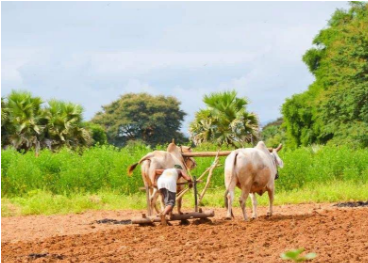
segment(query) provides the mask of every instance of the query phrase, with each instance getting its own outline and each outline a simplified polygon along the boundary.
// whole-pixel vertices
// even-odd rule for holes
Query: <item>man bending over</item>
[[[156,169],[156,176],[160,175],[157,181],[157,187],[163,196],[165,207],[164,211],[161,214],[161,222],[163,225],[167,225],[166,219],[166,215],[170,214],[175,205],[177,188],[177,183],[179,178],[182,177],[190,183],[189,185],[191,188],[192,184],[191,185],[192,180],[191,177],[185,173],[180,165],[174,165],[174,168],[166,169]]]

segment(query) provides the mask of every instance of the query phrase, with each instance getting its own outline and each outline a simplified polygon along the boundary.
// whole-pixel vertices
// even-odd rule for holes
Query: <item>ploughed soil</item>
[[[77,215],[30,216],[2,218],[2,247],[2,262],[148,262],[152,263],[167,262],[283,262],[280,258],[281,253],[291,249],[304,248],[308,252],[315,252],[319,256],[311,262],[368,262],[368,206],[352,207],[338,207],[331,204],[302,204],[278,206],[274,207],[274,216],[269,218],[265,217],[267,208],[258,207],[258,218],[247,222],[241,221],[241,212],[239,208],[234,209],[235,220],[224,220],[225,209],[215,209],[216,216],[208,222],[191,221],[190,225],[181,225],[174,221],[172,226],[163,227],[158,223],[154,226],[122,225],[122,220],[140,216],[143,211],[92,211]],[[249,217],[251,211],[247,209]]]

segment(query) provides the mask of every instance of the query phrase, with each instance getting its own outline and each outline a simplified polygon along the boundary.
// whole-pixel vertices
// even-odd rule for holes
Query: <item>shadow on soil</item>
[[[339,203],[334,205],[334,206],[339,207],[364,207],[368,206],[368,201],[364,202],[365,201],[359,201],[357,202],[353,202]]]

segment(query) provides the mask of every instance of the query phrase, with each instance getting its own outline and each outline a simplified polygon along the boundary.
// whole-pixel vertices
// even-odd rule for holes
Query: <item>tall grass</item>
[[[144,155],[152,150],[142,145],[136,145],[120,149],[110,146],[101,146],[89,148],[80,153],[66,149],[54,153],[43,149],[37,159],[32,151],[22,154],[12,149],[1,150],[2,197],[14,197],[32,194],[32,192],[40,190],[57,195],[62,195],[66,196],[86,193],[91,194],[98,193],[102,191],[128,195],[139,192],[139,188],[143,185],[139,168],[135,169],[133,177],[127,177],[127,167],[136,162]],[[291,191],[313,183],[327,184],[331,182],[338,181],[360,183],[366,183],[368,178],[368,149],[353,149],[347,146],[320,146],[314,147],[301,148],[294,150],[284,149],[279,153],[285,164],[285,168],[279,170],[280,178],[277,182],[277,189],[281,191]],[[199,175],[213,162],[214,158],[209,157],[205,158],[197,158],[198,167],[192,171],[192,175]],[[223,188],[223,167],[215,169],[211,184],[211,188]],[[208,145],[195,149],[195,151],[210,150],[216,150],[215,146]],[[222,165],[226,158],[222,157],[221,161]]]

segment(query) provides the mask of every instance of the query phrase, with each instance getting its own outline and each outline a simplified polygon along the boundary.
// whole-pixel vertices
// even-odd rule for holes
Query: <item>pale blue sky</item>
[[[202,96],[211,92],[235,89],[242,96],[248,97],[251,102],[248,109],[257,113],[262,124],[280,117],[280,107],[286,98],[307,89],[313,78],[300,58],[311,45],[313,37],[324,27],[336,8],[348,8],[347,2],[2,2],[2,80],[2,96],[6,96],[13,89],[27,90],[45,99],[56,98],[81,104],[85,110],[84,116],[88,120],[105,105],[127,92],[143,92],[176,96],[182,103],[182,109],[188,113],[182,128],[186,133],[190,121],[194,118],[194,112],[203,106]]]

